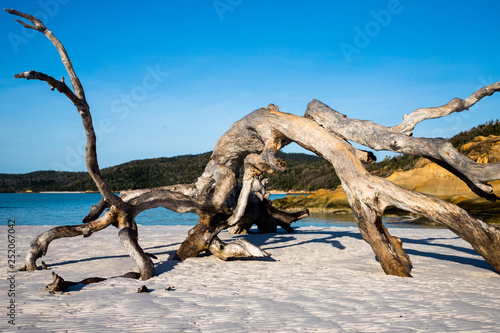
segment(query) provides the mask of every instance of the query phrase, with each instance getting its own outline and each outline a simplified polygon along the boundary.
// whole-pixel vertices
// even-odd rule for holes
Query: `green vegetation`
[[[108,168],[102,170],[102,174],[112,189],[116,191],[142,188],[155,187],[178,184],[193,183],[203,172],[205,167],[209,160],[211,152],[195,155],[186,155],[174,157],[139,160],[133,161],[116,166]],[[97,189],[94,183],[87,173],[85,176],[72,182],[66,186],[68,191],[83,191],[87,190],[96,191]]]
[[[208,152],[203,154],[141,160],[133,161],[101,170],[102,174],[114,191],[124,190],[153,187],[194,182],[202,173],[212,153]],[[282,191],[315,191],[321,188],[328,189],[334,189],[340,184],[340,180],[329,163],[314,155],[293,153],[281,153],[277,155],[287,162],[288,168],[285,172],[278,172],[274,175],[269,176],[268,189]],[[95,185],[88,174],[84,172],[39,171],[26,174],[0,174],[0,192],[37,191],[97,191]],[[386,177],[396,170],[407,170],[412,168],[419,158],[414,156],[399,155],[394,157],[386,157],[383,161],[367,166],[367,170],[379,176]],[[457,149],[477,136],[500,135],[500,123],[497,119],[453,136],[450,140]]]
[[[114,191],[161,186],[194,182],[202,173],[212,153],[208,153],[196,155],[186,155],[168,158],[162,158],[138,160],[107,168],[102,170],[103,176]],[[98,191],[90,176],[85,172],[38,171],[33,173],[23,174],[0,174],[0,192],[33,191]]]
[[[0,192],[11,192],[31,190],[34,191],[61,191],[66,190],[67,192],[66,186],[71,183],[88,175],[86,172],[69,172],[47,171],[37,171],[26,174],[0,174]]]
[[[274,175],[268,176],[269,180],[268,188],[272,190],[282,191],[286,192],[291,191],[315,191],[321,188],[335,188],[340,185],[340,181],[332,166],[321,158],[313,155],[301,154],[289,154],[279,153],[279,156],[287,162],[287,170],[283,172],[278,172]]]
[[[203,154],[140,160],[133,161],[101,170],[103,176],[114,191],[162,186],[195,182],[202,173],[212,153],[208,152]],[[37,171],[32,173],[24,174],[0,174],[0,192],[39,191],[98,191],[88,173],[84,172]],[[323,174],[327,169],[336,177],[331,166],[318,157],[313,155],[292,153],[288,154],[279,152],[279,156],[287,161],[290,168],[284,173],[279,173],[276,178],[271,179],[270,189],[288,190],[293,188],[294,183],[308,185],[309,179],[313,185],[309,188],[316,189],[322,186],[321,180],[327,183],[332,180]],[[315,169],[308,173],[310,167]]]
[[[449,139],[452,144],[453,144],[455,148],[459,149],[463,145],[467,143],[472,141],[476,136],[482,136],[486,137],[490,135],[494,135],[499,136],[500,134],[500,123],[498,119],[494,121],[492,120],[486,123],[473,128],[467,131],[461,132]]]

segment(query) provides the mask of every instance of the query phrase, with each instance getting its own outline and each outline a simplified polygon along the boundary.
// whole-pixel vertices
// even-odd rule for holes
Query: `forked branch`
[[[85,100],[85,96],[84,91],[79,79],[76,74],[74,70],[73,66],[67,53],[63,45],[47,27],[39,19],[32,15],[20,12],[14,9],[4,9],[10,14],[15,15],[23,18],[31,22],[32,26],[20,20],[15,19],[26,28],[35,30],[40,32],[44,34],[52,43],[55,46],[68,73],[76,96],[82,100]]]
[[[384,150],[411,155],[420,156],[427,158],[443,167],[465,182],[474,193],[491,201],[498,200],[497,196],[493,192],[493,187],[486,182],[498,179],[500,174],[500,163],[482,164],[477,163],[456,150],[451,143],[444,139],[438,138],[423,138],[408,136],[404,134],[395,132],[391,129],[367,120],[351,119],[318,100],[314,100],[308,104],[305,116],[315,121],[330,132],[334,133],[347,140],[353,141],[379,151]],[[488,92],[493,93],[491,88]]]

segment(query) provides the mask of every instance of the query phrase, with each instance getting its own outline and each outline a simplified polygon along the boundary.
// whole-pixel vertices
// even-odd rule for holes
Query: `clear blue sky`
[[[255,109],[274,103],[284,111],[301,115],[312,98],[318,99],[353,118],[369,119],[387,126],[398,124],[404,114],[421,107],[442,105],[455,97],[466,97],[481,86],[500,80],[500,2],[496,1],[289,1],[232,0],[166,1],[94,1],[43,0],[39,1],[2,1],[2,6],[40,15],[44,22],[64,44],[85,89],[99,136],[98,152],[101,168],[138,159],[201,153],[212,150],[218,138],[236,121]],[[82,148],[85,139],[79,115],[68,99],[39,81],[14,80],[14,74],[28,70],[37,70],[58,78],[67,76],[53,45],[42,34],[26,31],[7,12],[0,13],[0,173],[23,173],[39,170],[85,171]],[[415,136],[449,137],[463,130],[499,117],[500,96],[491,96],[470,110],[439,120],[427,120],[416,127]],[[297,146],[291,146],[284,151],[303,151]]]

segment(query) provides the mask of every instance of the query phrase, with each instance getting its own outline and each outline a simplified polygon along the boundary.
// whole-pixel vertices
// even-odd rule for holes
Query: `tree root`
[[[137,231],[131,228],[127,227],[120,230],[119,235],[120,241],[125,248],[136,263],[139,269],[140,273],[141,280],[146,280],[154,276],[154,265],[149,255],[146,254],[139,245],[137,241]]]
[[[22,271],[30,271],[37,270],[36,260],[40,258],[46,254],[49,244],[54,240],[59,238],[68,237],[73,237],[82,235],[87,238],[92,233],[88,225],[84,224],[85,225],[69,226],[60,226],[49,230],[42,234],[37,237],[32,241],[31,246],[26,256],[25,263],[17,270]]]
[[[60,276],[54,272],[52,272],[53,281],[48,285],[44,288],[50,292],[62,292],[66,291],[71,287],[80,284],[84,285],[97,283],[108,280],[107,278],[95,277],[87,278],[82,280],[78,282],[66,281]],[[139,279],[141,274],[134,272],[130,272],[121,276],[112,277],[115,278],[122,277],[126,278]]]

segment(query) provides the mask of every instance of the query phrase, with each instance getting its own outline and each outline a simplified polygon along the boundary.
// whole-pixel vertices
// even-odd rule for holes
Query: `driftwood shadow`
[[[473,249],[455,245],[442,243],[439,243],[440,240],[448,240],[451,238],[434,238],[418,239],[418,240],[406,238],[402,238],[403,244],[412,244],[423,245],[433,247],[440,247],[453,250],[457,252],[457,254],[447,254],[435,252],[430,252],[413,249],[406,249],[406,252],[410,255],[416,255],[445,261],[449,261],[472,266],[492,271],[496,273],[496,270],[488,263]],[[461,239],[457,236],[451,239]],[[459,254],[464,254],[468,256],[462,256]],[[471,255],[476,258],[470,258]]]
[[[310,231],[296,229],[295,233],[278,232],[274,233],[241,235],[240,237],[245,237],[245,239],[258,246],[265,246],[265,250],[270,250],[288,247],[291,245],[285,243],[296,241],[298,234],[315,234],[319,237],[293,244],[293,246],[312,243],[326,243],[331,245],[336,248],[343,250],[345,247],[338,239],[345,237],[349,237],[362,240],[362,238],[359,232],[339,231]]]
[[[481,257],[474,249],[443,242],[450,239],[445,237],[440,238],[434,237],[422,239],[401,238],[406,252],[410,255],[426,257],[446,261],[458,263],[496,272],[494,268]],[[293,246],[314,243],[326,243],[342,250],[347,248],[338,240],[344,237],[348,237],[360,240],[364,240],[358,231],[338,231],[316,230],[303,230],[297,227],[296,233],[276,232],[278,233],[261,234],[253,233],[236,237],[243,237],[257,246],[262,246],[267,250],[271,251],[275,249],[290,247],[288,243],[297,240],[297,235],[303,234],[316,235],[313,239],[299,242],[292,245]],[[418,249],[408,249],[409,244],[427,246],[437,248],[444,248],[456,251],[456,254],[448,254]],[[451,239],[459,239],[460,237],[456,236]],[[474,258],[469,257],[474,256]]]

